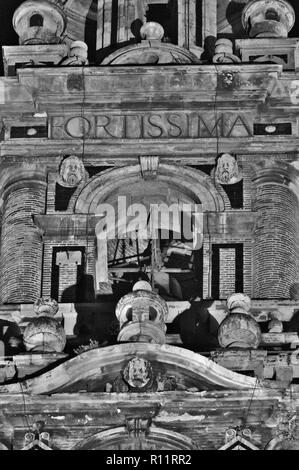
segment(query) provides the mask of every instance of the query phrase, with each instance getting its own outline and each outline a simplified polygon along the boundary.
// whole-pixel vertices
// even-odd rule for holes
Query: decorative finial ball
[[[151,284],[149,282],[145,281],[139,281],[135,283],[132,290],[134,292],[141,290],[150,291],[151,293],[152,289]]]
[[[71,43],[70,48],[71,55],[75,55],[83,57],[87,57],[88,55],[88,46],[85,42],[81,41],[75,41]]]
[[[164,36],[164,29],[159,23],[155,22],[146,22],[141,28],[140,30],[140,34],[142,39],[151,40],[161,40]]]

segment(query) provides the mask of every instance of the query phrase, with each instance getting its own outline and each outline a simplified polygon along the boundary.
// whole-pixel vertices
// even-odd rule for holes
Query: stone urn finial
[[[20,5],[15,12],[13,18],[13,26],[19,37],[19,41],[21,45],[29,45],[56,44],[62,42],[62,36],[66,27],[66,16],[60,2],[47,0],[27,0]]]
[[[250,312],[251,304],[251,299],[246,295],[241,293],[237,293],[230,296],[227,301],[227,307],[229,311],[228,315],[219,326],[218,335],[218,340],[221,347],[227,348],[257,349],[261,341],[261,330],[259,325]]]
[[[289,32],[293,27],[295,23],[295,13],[293,8],[287,0],[251,0],[244,8],[242,14],[242,21],[244,29],[248,32],[250,38],[255,38],[272,37],[287,38]]]
[[[165,337],[166,327],[165,322],[168,310],[167,304],[164,299],[157,294],[151,291],[151,285],[145,281],[138,281],[133,288],[133,292],[128,294],[121,298],[116,307],[116,316],[120,323],[120,332],[118,338],[118,342],[147,342],[161,344],[165,344]]]
[[[44,297],[37,300],[33,305],[33,309],[37,317],[32,319],[27,325],[23,333],[23,340],[27,351],[37,353],[35,352],[41,353],[54,352],[59,353],[63,351],[66,343],[66,337],[64,329],[59,319],[53,318],[59,310],[59,306],[56,300],[52,299],[49,297]]]
[[[63,351],[66,343],[66,337],[64,329],[58,320],[45,316],[41,316],[32,320],[26,327],[23,334],[24,345],[25,345],[27,351],[43,353],[49,352],[53,353],[54,352],[59,353]]]

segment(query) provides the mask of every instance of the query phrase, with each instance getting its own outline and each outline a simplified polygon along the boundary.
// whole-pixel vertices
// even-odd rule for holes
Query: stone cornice
[[[59,239],[67,239],[68,237],[77,238],[89,236],[95,236],[95,227],[100,218],[94,214],[56,213],[58,214],[38,215],[33,215],[34,222],[45,238],[56,240]],[[229,236],[239,237],[250,236],[254,225],[256,215],[252,212],[239,210],[238,211],[214,212],[204,213],[204,232],[209,231],[209,235],[221,236]]]
[[[233,153],[251,155],[269,155],[269,148],[273,149],[272,154],[298,153],[299,143],[299,137],[286,135],[287,136],[262,136],[222,138],[218,139],[212,138],[187,139],[183,138],[177,139],[135,139],[127,140],[119,139],[103,140],[97,139],[85,141],[83,146],[82,139],[57,140],[43,139],[17,139],[0,142],[0,160],[4,157],[23,157],[34,158],[42,156],[55,158],[61,156],[73,154],[82,155],[84,146],[84,154],[90,156],[99,155],[103,158],[118,158],[123,159],[142,156],[155,155],[177,157],[196,157],[200,155],[205,156],[209,154],[214,156],[220,153]]]
[[[121,103],[123,107],[132,106],[132,102],[144,104],[148,102],[160,104],[164,99],[165,105],[169,106],[169,100],[176,102],[182,99],[186,102],[195,103],[208,103],[214,100],[216,93],[219,106],[228,105],[234,103],[239,106],[240,101],[244,101],[248,107],[264,101],[267,95],[271,94],[276,82],[282,71],[282,67],[278,65],[262,65],[223,65],[219,66],[181,65],[146,67],[78,67],[26,68],[18,70],[18,82],[15,77],[11,78],[0,79],[0,82],[5,83],[6,93],[9,98],[3,103],[3,109],[6,113],[18,111],[13,107],[15,99],[22,100],[27,92],[27,101],[30,94],[34,103],[39,106],[48,108],[51,104],[62,105],[67,108],[79,103],[84,99],[85,107],[102,106],[106,103]],[[10,88],[14,84],[15,96],[11,95]]]

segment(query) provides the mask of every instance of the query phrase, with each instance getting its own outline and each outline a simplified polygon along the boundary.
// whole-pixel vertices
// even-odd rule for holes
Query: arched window
[[[33,14],[30,19],[30,23],[29,26],[32,27],[42,27],[43,25],[43,16],[42,16],[39,14]]]

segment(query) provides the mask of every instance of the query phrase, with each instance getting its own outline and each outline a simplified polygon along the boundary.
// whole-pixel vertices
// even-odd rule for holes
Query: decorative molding
[[[225,443],[219,450],[261,450],[251,442],[251,436],[252,438],[251,430],[247,428],[242,429],[240,428],[231,428],[226,431]]]
[[[156,179],[158,173],[160,157],[158,156],[140,156],[139,158],[141,170],[142,175],[144,180],[152,180]]]
[[[249,377],[224,368],[203,356],[188,350],[175,346],[144,343],[125,343],[116,345],[90,350],[59,365],[53,369],[34,378],[22,381],[22,385],[18,383],[0,386],[0,393],[19,394],[21,385],[25,393],[36,394],[52,394],[57,392],[62,393],[82,389],[82,379],[88,386],[88,382],[96,384],[97,391],[104,391],[105,385],[109,379],[106,375],[103,379],[103,370],[110,370],[111,380],[115,379],[112,370],[121,371],[125,360],[129,360],[136,356],[146,361],[154,355],[155,359],[162,369],[166,369],[169,376],[175,376],[179,373],[182,380],[188,385],[191,380],[192,386],[198,381],[198,388],[202,390],[214,388],[238,390],[247,389],[262,389],[265,385],[258,384],[255,378]]]
[[[49,446],[50,440],[50,434],[44,431],[45,422],[39,421],[34,424],[33,428],[33,432],[27,432],[24,437],[24,447],[20,450],[54,450]]]

